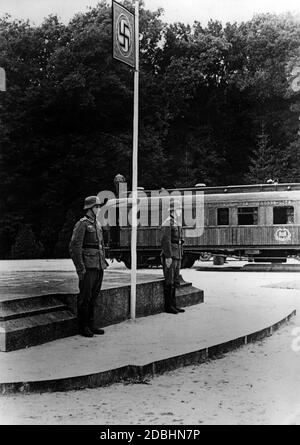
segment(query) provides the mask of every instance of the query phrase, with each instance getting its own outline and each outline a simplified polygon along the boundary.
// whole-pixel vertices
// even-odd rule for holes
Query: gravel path
[[[300,424],[300,354],[291,350],[292,330],[296,325],[295,321],[261,342],[243,347],[220,358],[198,366],[190,366],[147,380],[142,383],[118,384],[104,388],[58,393],[9,396],[1,397],[0,420],[2,424],[123,424],[148,424],[152,425],[179,424]]]

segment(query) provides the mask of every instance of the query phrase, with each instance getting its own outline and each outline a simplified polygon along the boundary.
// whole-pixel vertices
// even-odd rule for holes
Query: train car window
[[[239,208],[238,209],[238,225],[257,225],[258,221],[258,208],[256,207],[241,207]]]
[[[217,211],[217,225],[229,225],[229,208],[218,208]]]
[[[274,207],[273,210],[273,224],[293,224],[294,222],[294,207],[290,206],[282,206],[278,207]]]

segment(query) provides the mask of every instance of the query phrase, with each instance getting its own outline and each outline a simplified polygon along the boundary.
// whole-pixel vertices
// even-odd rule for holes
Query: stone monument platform
[[[78,301],[78,279],[74,270],[59,270],[51,268],[47,271],[47,264],[42,271],[40,267],[28,269],[24,261],[24,267],[13,267],[13,262],[8,270],[3,269],[0,262],[1,273],[0,286],[0,351],[6,352],[24,348],[44,343],[61,338],[72,336],[78,333],[77,311]],[[95,323],[98,327],[102,327],[121,322],[130,318],[130,271],[124,270],[120,271],[107,269],[104,275],[102,290],[96,303],[95,314]],[[138,271],[137,276],[136,316],[141,317],[161,313],[164,309],[163,286],[162,275],[149,275]],[[187,306],[203,302],[203,291],[183,281],[177,292],[178,303],[182,306]]]

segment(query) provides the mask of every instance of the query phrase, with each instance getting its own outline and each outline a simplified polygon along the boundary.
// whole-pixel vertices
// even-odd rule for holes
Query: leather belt
[[[84,247],[82,248],[90,248],[99,250],[99,245],[87,244],[86,244],[82,246]]]

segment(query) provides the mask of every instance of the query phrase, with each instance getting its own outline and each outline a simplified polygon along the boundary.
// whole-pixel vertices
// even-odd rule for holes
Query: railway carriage
[[[285,262],[288,255],[298,255],[300,251],[300,183],[287,183],[285,184],[265,184],[219,187],[207,187],[203,185],[191,188],[167,189],[168,193],[183,196],[184,207],[183,214],[189,209],[193,213],[197,194],[203,195],[201,212],[202,216],[202,230],[191,232],[191,227],[183,221],[183,229],[185,237],[183,267],[189,267],[206,252],[217,255],[246,257],[255,261]],[[153,198],[153,191],[148,190],[140,193],[144,196],[139,197],[139,211],[141,218],[137,233],[137,257],[138,267],[145,267],[160,264],[160,225],[164,219],[161,209],[161,197]],[[107,205],[115,207],[118,216],[114,227],[108,227],[108,243],[107,256],[125,262],[126,266],[130,267],[131,226],[121,226],[119,216],[123,207],[130,211],[131,201],[129,196],[123,198],[109,201]],[[148,218],[148,224],[143,224],[143,218]],[[150,224],[154,219],[156,224]]]

